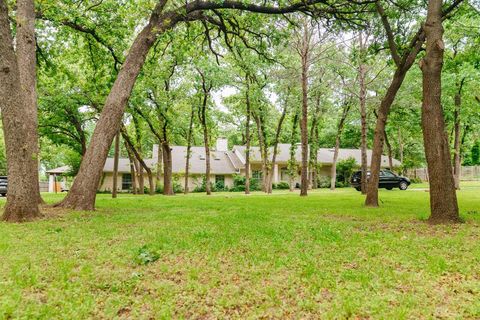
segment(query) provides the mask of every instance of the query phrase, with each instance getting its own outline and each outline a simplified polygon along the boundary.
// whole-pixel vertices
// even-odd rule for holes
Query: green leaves
[[[135,255],[134,259],[135,263],[139,264],[140,265],[146,265],[150,263],[154,262],[158,260],[160,256],[157,252],[150,248],[146,245],[145,245],[138,249],[138,250]]]

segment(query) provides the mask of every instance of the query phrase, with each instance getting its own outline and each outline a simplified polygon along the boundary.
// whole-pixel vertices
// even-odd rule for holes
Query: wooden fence
[[[480,180],[480,166],[463,166],[461,167],[460,176],[460,180],[463,181],[471,181]],[[428,172],[427,168],[421,168],[417,169],[412,169],[407,171],[407,175],[411,178],[419,178],[423,181],[428,181]]]

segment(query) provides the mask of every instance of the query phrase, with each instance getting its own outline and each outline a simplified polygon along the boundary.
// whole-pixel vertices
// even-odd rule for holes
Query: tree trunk
[[[465,79],[464,77],[458,86],[458,90],[456,94],[454,99],[455,103],[454,122],[454,157],[453,161],[454,173],[455,188],[460,191],[460,181],[461,159],[461,141],[462,143],[461,134],[461,103],[462,105],[461,95],[463,84]]]
[[[249,93],[248,76],[246,80],[247,85],[246,96],[246,133],[245,131],[246,139],[245,164],[245,194],[250,194],[250,152],[251,144],[250,125],[251,109]]]
[[[148,23],[135,39],[120,71],[107,98],[92,136],[90,144],[83,159],[78,173],[70,191],[66,197],[58,206],[80,210],[94,210],[96,193],[102,174],[102,170],[108,154],[109,148],[115,135],[120,128],[123,115],[137,77],[145,61],[147,54],[159,35],[176,24],[182,17],[178,15],[160,15],[166,2],[159,2],[155,8]]]
[[[28,82],[26,72],[31,76],[31,53],[25,52],[26,57],[16,59],[10,27],[7,5],[4,0],[0,0],[0,96],[2,100],[2,119],[6,149],[9,184],[7,199],[2,219],[11,222],[19,222],[31,220],[40,216],[38,204],[39,200],[38,165],[38,143],[36,131],[36,120],[32,118],[34,107],[36,115],[36,104],[31,106],[34,88],[26,92],[27,88],[31,83],[21,83],[22,80]],[[33,11],[33,1],[18,1],[19,19],[25,19],[23,24],[17,26],[17,38],[19,42],[26,42],[24,49],[29,51],[34,30]]]
[[[452,170],[449,146],[445,126],[441,101],[441,79],[444,49],[442,18],[442,0],[429,0],[427,18],[425,25],[426,43],[426,54],[420,64],[423,75],[422,125],[424,140],[425,152],[430,180],[430,201],[431,215],[429,219],[430,223],[455,223],[460,221],[454,181]]]
[[[337,163],[341,137],[346,119],[350,110],[351,106],[349,101],[345,101],[345,103],[343,109],[341,118],[338,125],[337,133],[334,152],[331,171],[331,181],[330,188],[332,191],[335,190],[336,186],[336,175],[337,177],[336,169],[336,165]]]
[[[129,146],[125,141],[124,143],[126,148],[130,164],[130,169],[132,184],[132,194],[136,194],[137,192],[136,173],[135,160],[134,156],[131,151]]]
[[[120,138],[120,133],[117,133],[114,144],[114,158],[113,179],[113,183],[112,198],[116,198],[117,197],[118,181],[118,170],[119,158]]]
[[[189,127],[187,137],[186,161],[185,170],[184,191],[185,195],[189,193],[189,189],[188,185],[189,177],[190,162],[191,154],[192,141],[193,129],[193,123],[195,112],[194,106],[192,105],[190,117]]]
[[[36,146],[35,157],[37,161],[36,174],[37,183],[35,185],[38,196],[38,201],[41,205],[45,203],[41,197],[40,193],[38,172],[39,150],[38,121],[37,95],[36,88],[36,48],[35,25],[35,9],[34,0],[17,0],[17,20],[16,50],[19,72],[20,84],[25,93],[25,101],[29,112],[28,119],[30,124],[29,133]]]
[[[364,62],[364,58],[366,50],[362,30],[359,33],[359,45],[361,53],[360,61],[359,66],[359,85],[360,89],[359,96],[360,107],[361,123],[361,185],[361,193],[366,195],[367,183],[367,172],[368,168],[367,159],[367,133],[368,127],[367,121],[366,98],[367,91],[366,90],[366,66]]]
[[[202,80],[203,97],[202,102],[201,109],[199,113],[199,119],[201,123],[203,129],[203,133],[205,153],[205,185],[207,195],[211,195],[211,180],[210,173],[211,169],[210,160],[210,155],[209,140],[207,122],[207,116],[206,114],[209,95],[212,88],[211,84],[207,86],[207,81],[205,76],[201,70],[197,70],[201,76]]]
[[[267,185],[269,171],[268,168],[268,150],[265,133],[264,129],[263,120],[260,115],[255,112],[254,111],[253,115],[256,125],[260,152],[262,164],[262,181],[261,190],[264,192],[268,192]]]
[[[299,119],[299,110],[300,109],[296,108],[295,113],[292,120],[292,131],[290,139],[290,158],[288,163],[289,183],[289,191],[292,192],[294,191],[294,177],[297,173],[297,165],[295,156],[297,147],[296,146],[297,141],[296,138],[297,130]]]
[[[403,165],[404,155],[404,145],[401,132],[401,128],[399,126],[398,131],[398,137],[399,155],[399,160],[402,165],[402,174],[406,175],[405,174],[406,169],[405,168]]]
[[[308,77],[310,53],[310,40],[311,36],[309,32],[307,22],[304,26],[302,41],[301,56],[302,72],[301,76],[302,92],[302,115],[300,124],[301,130],[301,153],[302,157],[301,178],[301,189],[300,196],[307,196],[309,184],[308,181]]]
[[[174,195],[172,177],[172,157],[170,145],[169,146],[168,142],[164,141],[162,144],[163,159],[164,167],[164,189],[163,194],[166,195]]]
[[[268,187],[267,192],[267,193],[271,194],[272,192],[273,175],[275,174],[275,170],[276,160],[278,149],[278,145],[282,128],[283,123],[286,116],[287,108],[287,104],[285,104],[284,108],[279,120],[276,131],[274,142],[272,159],[271,164],[271,168],[267,186]],[[277,173],[278,175],[278,170]]]
[[[331,171],[331,175],[330,190],[335,190],[336,186],[336,166],[338,158],[339,149],[340,145],[340,136],[341,135],[337,134],[332,163]]]
[[[392,172],[393,170],[393,151],[390,143],[388,137],[386,130],[385,129],[384,134],[385,144],[387,148],[387,152],[389,164],[389,168]]]
[[[398,91],[402,84],[407,72],[413,64],[416,56],[421,48],[423,41],[418,41],[418,45],[413,49],[403,65],[397,67],[391,83],[386,94],[382,100],[378,112],[378,117],[376,123],[370,169],[371,173],[367,185],[367,196],[365,202],[365,206],[378,207],[378,192],[379,174],[381,166],[381,159],[383,151],[384,134],[387,118],[392,104]],[[424,38],[424,34],[419,36]]]
[[[161,186],[161,181],[163,169],[163,150],[161,146],[162,144],[161,140],[159,139],[158,143],[159,150],[157,151],[157,155],[156,174],[156,180],[155,184],[156,186],[156,190],[159,189],[160,184]]]
[[[319,135],[318,124],[319,126],[320,109],[320,94],[317,94],[316,97],[315,109],[313,114],[310,133],[310,152],[309,159],[310,177],[310,181],[309,183],[312,189],[317,189],[317,182],[318,160]]]
[[[135,147],[129,136],[127,135],[126,130],[122,130],[122,135],[124,139],[129,146],[139,165],[140,179],[139,187],[140,191],[140,194],[144,194],[144,179],[143,172],[146,171],[149,183],[149,195],[155,195],[155,188],[152,170],[148,166],[145,162],[139,151]]]

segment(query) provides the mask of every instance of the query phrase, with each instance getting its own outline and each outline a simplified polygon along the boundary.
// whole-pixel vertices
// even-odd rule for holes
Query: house
[[[236,145],[229,149],[226,139],[221,138],[216,141],[216,147],[211,149],[211,181],[215,183],[222,182],[225,186],[232,187],[234,175],[245,175],[245,146]],[[189,189],[193,190],[196,186],[201,185],[205,174],[205,148],[201,146],[193,146],[191,150],[189,173]],[[282,181],[289,182],[290,178],[288,174],[287,168],[290,157],[290,144],[279,144],[275,165],[273,169],[273,183],[277,183]],[[186,161],[187,146],[172,146],[172,171],[175,179],[183,185]],[[129,191],[132,186],[132,178],[130,168],[130,162],[128,158],[120,158],[118,172],[118,191]],[[320,166],[319,176],[330,176],[333,160],[334,148],[319,148],[318,153],[318,162]],[[113,184],[113,158],[108,158],[104,166],[102,179],[99,187],[100,191],[111,191]],[[259,147],[251,147],[250,160],[251,174],[252,178],[261,178],[262,161]],[[338,161],[353,157],[359,166],[361,162],[361,151],[357,149],[339,149]],[[65,166],[47,171],[51,178],[48,180],[53,184],[49,190],[55,190],[55,177],[64,173],[68,172],[69,168]],[[146,163],[152,170],[156,169],[159,149],[158,145],[154,145],[152,152],[152,159],[145,159]],[[301,163],[301,149],[299,144],[295,152],[296,162]],[[387,156],[382,156],[382,167],[388,167],[388,160]],[[300,169],[293,179],[294,183],[300,183]],[[370,164],[372,151],[367,150],[367,160]],[[394,158],[393,162],[395,166],[399,166],[400,162]],[[269,149],[269,156],[273,153],[273,148]],[[145,182],[147,186],[147,178],[145,173]]]

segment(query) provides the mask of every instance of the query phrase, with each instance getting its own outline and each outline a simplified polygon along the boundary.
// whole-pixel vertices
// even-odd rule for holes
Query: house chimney
[[[159,145],[157,144],[153,144],[152,153],[152,159],[156,159],[158,158],[159,150]]]
[[[218,138],[216,142],[216,151],[219,151],[224,152],[228,151],[228,140],[225,138]]]

